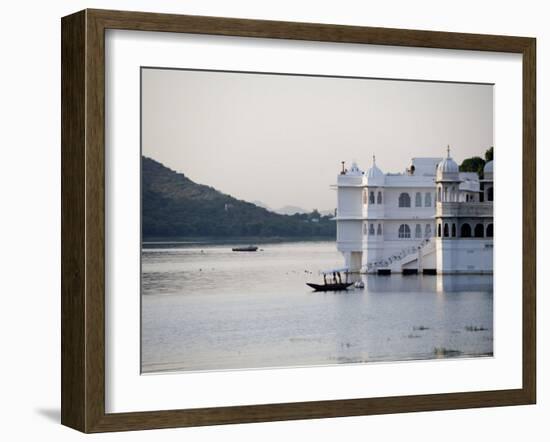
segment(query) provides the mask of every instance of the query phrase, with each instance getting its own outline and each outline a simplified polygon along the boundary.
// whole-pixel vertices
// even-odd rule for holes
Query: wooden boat
[[[316,291],[341,291],[348,290],[346,289],[354,284],[351,282],[343,282],[341,283],[329,283],[323,284],[305,283],[310,287],[312,288]]]
[[[323,276],[323,284],[305,283],[310,287],[314,289],[314,291],[320,291],[324,292],[329,291],[344,291],[354,284],[353,282],[348,282],[348,274],[349,272],[347,268],[341,268],[339,269],[328,270],[320,272]],[[345,279],[344,281],[341,274],[343,271],[345,274]],[[327,280],[327,275],[333,276]]]
[[[251,246],[242,247],[238,247],[232,248],[232,251],[237,252],[255,252],[259,249],[257,248],[259,247],[250,245]]]

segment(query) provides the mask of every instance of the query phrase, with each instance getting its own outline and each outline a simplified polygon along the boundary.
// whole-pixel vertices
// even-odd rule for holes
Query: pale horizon
[[[376,154],[376,164],[385,172],[403,172],[413,157],[445,157],[447,145],[451,145],[451,155],[459,165],[465,157],[482,156],[493,144],[493,85],[389,80],[363,79],[156,69],[142,69],[142,154],[153,159],[199,183],[213,187],[236,198],[252,202],[259,201],[276,210],[285,206],[294,206],[307,210],[333,210],[336,205],[336,193],[329,187],[335,183],[343,160],[348,168],[354,160],[365,172],[372,163],[372,156]]]

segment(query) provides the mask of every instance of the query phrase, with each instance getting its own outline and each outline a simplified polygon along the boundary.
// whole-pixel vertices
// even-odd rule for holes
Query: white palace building
[[[422,273],[429,274],[468,273],[483,274],[493,272],[493,160],[485,164],[483,180],[475,173],[460,172],[457,164],[450,156],[451,149],[447,148],[447,158],[413,158],[409,167],[402,173],[385,173],[377,166],[374,156],[372,165],[365,173],[354,163],[348,171],[342,162],[342,170],[337,179],[337,248],[344,256],[347,269],[353,273]]]

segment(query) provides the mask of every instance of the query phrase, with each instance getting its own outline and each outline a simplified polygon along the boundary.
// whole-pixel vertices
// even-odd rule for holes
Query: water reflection
[[[362,275],[361,278],[370,291],[376,291],[380,292],[389,291],[413,292],[417,291],[438,292],[444,293],[466,291],[492,291],[493,279],[491,275],[405,275],[395,274],[390,276],[366,275]]]

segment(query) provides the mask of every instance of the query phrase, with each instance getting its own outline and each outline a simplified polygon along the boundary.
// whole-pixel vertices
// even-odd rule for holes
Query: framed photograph
[[[98,10],[87,10],[62,18],[62,423],[84,433],[530,404],[536,401],[536,157],[535,42],[534,38]]]

